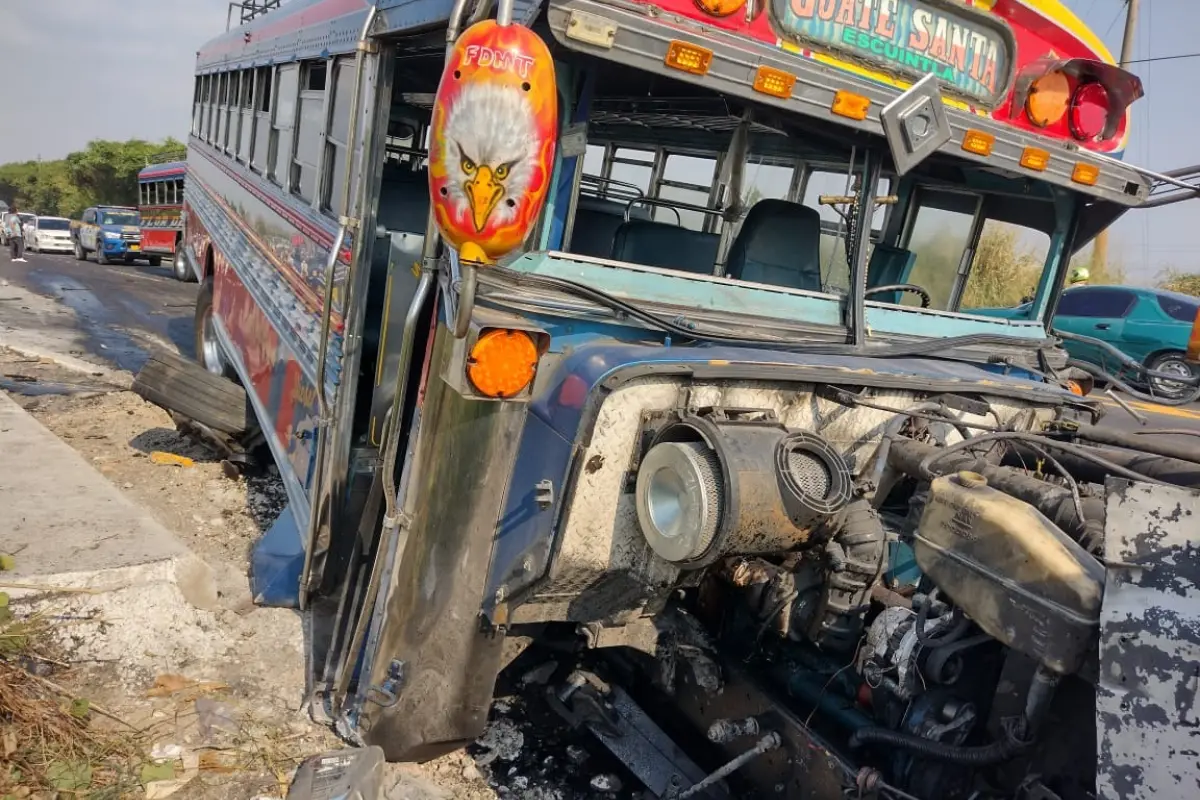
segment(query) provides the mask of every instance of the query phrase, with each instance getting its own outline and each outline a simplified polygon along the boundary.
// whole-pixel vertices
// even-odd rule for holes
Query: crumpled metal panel
[[[1097,690],[1098,767],[1096,795],[1104,800],[1192,799],[1200,796],[1200,491],[1110,479],[1108,486],[1105,557],[1108,566],[1100,632],[1100,684]]]

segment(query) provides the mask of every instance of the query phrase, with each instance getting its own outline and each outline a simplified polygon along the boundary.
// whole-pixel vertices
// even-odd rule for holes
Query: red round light
[[[1071,102],[1069,118],[1069,124],[1073,136],[1080,141],[1092,141],[1099,137],[1106,128],[1111,107],[1108,91],[1099,82],[1088,82],[1077,87]]]

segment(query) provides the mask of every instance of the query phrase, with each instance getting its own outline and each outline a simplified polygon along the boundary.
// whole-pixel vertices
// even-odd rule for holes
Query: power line
[[[1162,61],[1193,58],[1200,57],[1200,52],[1189,53],[1155,57],[1140,59],[1133,59],[1127,62],[1129,64],[1148,63]]]

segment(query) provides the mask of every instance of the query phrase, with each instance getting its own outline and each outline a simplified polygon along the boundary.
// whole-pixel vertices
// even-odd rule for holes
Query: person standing
[[[16,262],[24,262],[27,260],[23,257],[25,244],[21,221],[17,208],[14,204],[9,210],[6,221],[8,229],[11,261]]]

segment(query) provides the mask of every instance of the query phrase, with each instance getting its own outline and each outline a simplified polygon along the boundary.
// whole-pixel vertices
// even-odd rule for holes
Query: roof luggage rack
[[[282,0],[240,0],[230,3],[227,18],[227,31],[233,26],[234,10],[238,10],[240,17],[239,25],[245,25],[265,13],[279,8]]]

